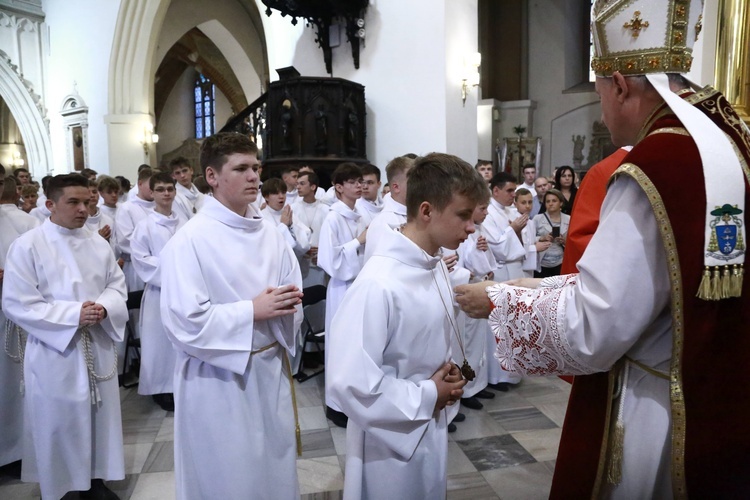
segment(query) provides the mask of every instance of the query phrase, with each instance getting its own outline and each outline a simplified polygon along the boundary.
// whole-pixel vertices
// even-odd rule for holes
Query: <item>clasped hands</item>
[[[106,309],[100,304],[89,301],[82,303],[79,319],[79,326],[92,326],[101,322],[107,315]]]
[[[276,288],[270,287],[253,299],[254,320],[266,320],[295,313],[297,305],[301,304],[302,292],[297,286],[289,284],[281,286]]]
[[[435,372],[430,379],[435,383],[438,395],[434,410],[438,411],[457,402],[463,394],[463,388],[468,381],[463,378],[458,366],[454,363],[448,362]]]

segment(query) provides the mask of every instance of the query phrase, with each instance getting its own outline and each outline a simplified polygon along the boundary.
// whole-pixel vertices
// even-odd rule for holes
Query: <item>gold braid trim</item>
[[[672,428],[671,472],[674,498],[687,498],[687,492],[684,461],[685,455],[686,413],[684,395],[682,384],[682,362],[684,329],[683,312],[683,287],[678,254],[674,234],[662,199],[653,183],[639,167],[631,163],[627,163],[620,166],[613,175],[612,179],[624,174],[635,180],[644,191],[650,202],[660,231],[667,258],[670,279],[672,324],[672,352],[669,375]]]

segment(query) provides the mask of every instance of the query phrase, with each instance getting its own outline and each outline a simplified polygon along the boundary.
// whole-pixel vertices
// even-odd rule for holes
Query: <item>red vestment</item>
[[[611,176],[627,154],[626,150],[620,148],[612,154],[591,167],[586,174],[577,192],[573,207],[565,245],[561,274],[577,273],[577,264],[584,252],[599,223],[600,212],[607,190],[607,185]]]
[[[704,236],[706,199],[702,163],[695,143],[669,109],[663,104],[647,121],[640,140],[614,175],[630,175],[645,191],[654,207],[670,269],[673,348],[670,375],[670,415],[672,426],[672,484],[675,497],[712,498],[741,498],[750,490],[750,429],[745,418],[750,412],[749,381],[750,349],[750,278],[745,274],[742,297],[707,302],[696,297],[704,266]],[[604,439],[610,426],[608,411],[612,405],[611,388],[613,371],[609,379],[601,374],[576,378],[566,415],[550,498],[587,498],[599,496],[603,482],[602,471],[613,450],[605,448],[612,438]],[[729,137],[742,155],[746,179],[746,207],[750,207],[747,166],[750,162],[750,135],[724,97],[713,89],[707,89],[686,98],[714,121]],[[623,272],[642,272],[644,279],[651,279],[647,269],[637,270],[624,269]]]

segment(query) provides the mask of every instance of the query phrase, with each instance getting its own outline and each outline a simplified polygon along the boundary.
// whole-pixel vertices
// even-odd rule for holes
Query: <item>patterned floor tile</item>
[[[483,471],[502,468],[514,467],[521,464],[533,463],[536,460],[510,435],[503,435],[486,438],[473,439],[464,441],[457,441],[460,448],[479,472]]]

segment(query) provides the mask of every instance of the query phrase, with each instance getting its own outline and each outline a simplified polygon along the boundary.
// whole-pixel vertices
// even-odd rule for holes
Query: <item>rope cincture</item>
[[[82,326],[79,330],[81,337],[83,352],[88,372],[90,395],[92,405],[99,405],[101,402],[101,396],[98,387],[98,382],[112,379],[117,374],[118,360],[117,352],[115,343],[112,339],[112,345],[114,357],[114,363],[111,371],[107,376],[98,375],[95,370],[93,353],[91,347],[91,335],[87,326]]]
[[[13,362],[21,364],[21,374],[19,388],[20,395],[25,395],[25,385],[23,369],[23,364],[25,356],[25,348],[28,335],[22,328],[14,323],[10,319],[6,319],[5,326],[5,352]],[[12,338],[15,337],[17,346],[17,354],[14,354],[11,350]]]

